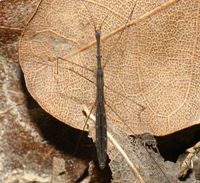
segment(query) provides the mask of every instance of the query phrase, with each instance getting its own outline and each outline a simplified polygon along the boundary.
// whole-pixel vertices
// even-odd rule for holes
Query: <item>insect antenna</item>
[[[115,44],[116,45],[119,43],[122,37],[122,36],[124,33],[126,29],[127,26],[128,28],[128,24],[130,20],[131,20],[135,9],[137,4],[137,0],[136,0],[132,8],[128,18],[127,19],[125,23],[125,26],[123,27],[125,27],[121,32],[118,39],[117,40]],[[105,62],[103,66],[103,68],[105,68],[108,62],[110,57],[111,57],[112,53],[112,51],[110,51],[110,55],[109,53],[108,58]]]
[[[94,19],[91,12],[86,5],[84,1],[85,0],[81,0],[85,8],[88,12],[88,14],[91,20],[92,24],[92,25],[96,31],[96,27]],[[89,22],[90,24],[90,21]]]

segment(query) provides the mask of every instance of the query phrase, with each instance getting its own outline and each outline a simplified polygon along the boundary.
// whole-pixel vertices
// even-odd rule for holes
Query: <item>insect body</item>
[[[104,90],[104,86],[103,71],[101,63],[101,57],[100,36],[101,36],[100,29],[95,29],[95,33],[97,50],[97,61],[96,80],[97,91],[96,102],[96,141],[97,155],[99,166],[100,169],[104,169],[105,165],[106,165],[107,155],[107,133],[106,116],[105,107]]]

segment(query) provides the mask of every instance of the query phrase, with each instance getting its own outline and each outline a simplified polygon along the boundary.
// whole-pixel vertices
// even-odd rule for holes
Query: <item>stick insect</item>
[[[98,164],[100,169],[104,169],[106,165],[107,155],[107,123],[105,106],[104,89],[104,76],[102,64],[101,45],[101,29],[102,25],[99,26],[100,27],[95,26],[94,22],[92,20],[94,26],[96,42],[97,55],[96,56],[97,60],[96,79],[96,145]],[[131,18],[134,10],[136,6],[137,1],[136,1],[133,7],[129,16],[129,20]],[[102,24],[106,20],[107,16],[106,16],[102,22]],[[84,5],[89,13],[88,8]],[[128,19],[126,23],[127,25],[128,21]]]
[[[97,88],[96,107],[96,144],[98,161],[100,169],[104,169],[106,164],[107,150],[107,132],[106,115],[104,101],[104,86],[103,71],[101,61],[101,50],[100,46],[101,26],[99,29],[95,28],[95,33],[97,49],[97,59],[96,84]]]
[[[104,76],[102,63],[101,46],[101,28],[104,21],[106,20],[107,16],[106,16],[102,22],[102,24],[98,27],[94,24],[93,19],[92,17],[92,20],[95,32],[96,44],[96,49],[97,53],[96,57],[97,59],[96,78],[96,103],[95,101],[96,107],[96,145],[98,164],[100,169],[104,169],[106,165],[107,155],[107,123],[105,106],[104,89]],[[134,10],[136,6],[136,1],[131,11],[129,18],[131,18]],[[85,4],[84,5],[88,11],[89,13],[89,11]],[[128,21],[128,19],[126,23],[127,25]]]

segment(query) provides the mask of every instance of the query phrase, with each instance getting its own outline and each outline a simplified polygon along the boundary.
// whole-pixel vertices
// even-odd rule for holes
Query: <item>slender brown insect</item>
[[[106,114],[105,107],[104,88],[104,75],[103,71],[102,62],[101,57],[102,59],[101,50],[101,24],[98,29],[93,22],[93,25],[95,29],[95,36],[96,40],[97,54],[96,56],[97,60],[96,79],[96,145],[98,164],[100,169],[104,169],[106,165],[107,155],[107,129]],[[130,14],[129,18],[126,23],[127,24],[129,19],[131,18],[136,5],[137,0],[134,5]],[[103,25],[103,23],[107,17],[106,15],[102,23]],[[87,6],[85,6],[88,12],[89,12]]]
[[[100,169],[104,169],[106,164],[107,154],[107,133],[106,116],[105,107],[104,90],[104,86],[103,71],[101,61],[101,50],[100,43],[101,31],[101,27],[98,29],[95,28],[95,32],[97,51],[97,61],[96,80],[97,93],[96,100],[96,143],[97,155],[99,166]]]

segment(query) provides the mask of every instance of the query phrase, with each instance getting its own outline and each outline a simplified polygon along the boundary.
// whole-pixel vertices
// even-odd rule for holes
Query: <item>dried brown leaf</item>
[[[107,115],[109,120],[128,133],[127,128],[136,134],[147,132],[157,135],[165,135],[190,126],[199,122],[200,103],[199,86],[200,71],[199,50],[199,1],[170,0],[166,1],[138,1],[129,27],[124,26],[135,2],[129,1],[83,1],[55,1],[43,0],[35,15],[29,23],[21,40],[20,47],[20,62],[25,75],[27,87],[32,95],[45,110],[60,120],[74,127],[83,129],[85,118],[81,111],[85,104],[90,110],[94,104],[96,89],[95,84],[87,80],[95,81],[96,53],[94,31],[92,20],[97,26],[108,15],[102,27],[102,50],[103,62],[107,64],[104,69],[105,75],[105,96],[106,102],[113,110],[107,107]],[[87,71],[85,67],[89,68],[94,72]],[[80,64],[81,68],[73,63]],[[85,77],[80,77],[77,72]]]

